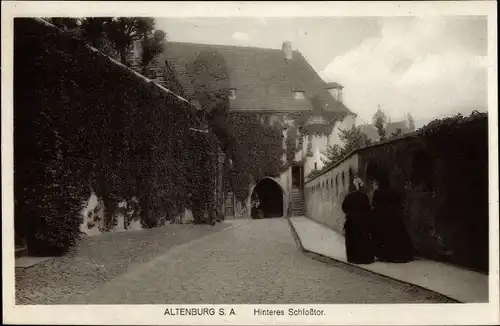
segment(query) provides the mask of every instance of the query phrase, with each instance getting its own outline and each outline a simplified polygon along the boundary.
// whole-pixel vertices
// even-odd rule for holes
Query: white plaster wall
[[[99,235],[104,232],[104,226],[105,208],[101,201],[93,191],[92,191],[84,205],[80,213],[84,219],[79,230],[89,236]],[[125,217],[122,213],[118,212],[115,215],[117,222],[116,226],[107,232],[122,232],[132,230],[143,229],[139,221],[132,221],[126,230],[125,227]],[[126,207],[128,202],[124,200],[118,204],[118,208]],[[131,211],[127,214],[132,214],[135,212]]]
[[[131,221],[127,229],[128,230],[138,230],[143,229],[143,228],[139,220],[135,220]]]
[[[346,160],[333,169],[314,179],[306,183],[305,188],[305,204],[308,217],[321,223],[339,232],[343,232],[343,228],[345,216],[341,208],[342,201],[349,190],[349,168],[353,172],[351,173],[356,174],[358,170],[359,159],[358,154],[354,154]],[[343,185],[341,181],[341,173],[345,172],[345,180]],[[335,179],[338,175],[338,186],[336,186]]]
[[[251,218],[250,210],[251,202],[250,197],[249,197],[244,201],[235,200],[235,206],[234,219],[240,219]]]
[[[295,154],[295,161],[299,162],[300,161],[304,158],[306,157],[307,151],[307,145],[308,139],[307,141],[307,136],[303,135],[302,136],[302,144],[301,148],[298,148],[298,150]],[[299,143],[299,138],[297,138],[297,147]]]
[[[344,143],[340,140],[339,133],[340,135],[340,130],[348,129],[352,128],[355,124],[355,116],[353,115],[348,115],[341,121],[336,122],[335,125],[334,129],[329,137],[329,142],[331,145],[336,144],[342,145]]]
[[[313,156],[311,157],[306,156],[307,152],[307,138],[305,138],[305,143],[303,146],[303,156],[301,156],[305,158],[305,165],[304,171],[306,177],[312,170],[313,172],[316,163],[318,171],[324,167],[324,163],[322,159],[324,156],[323,154],[329,146],[332,146],[336,144],[343,147],[343,143],[340,139],[339,134],[341,129],[350,129],[355,123],[355,116],[351,115],[348,115],[341,121],[336,122],[332,131],[329,135],[314,135],[311,137],[312,149]]]
[[[80,226],[80,231],[90,236],[101,234],[102,232],[104,217],[104,208],[101,203],[99,199],[94,192],[91,192],[90,196],[83,206],[81,213],[83,220],[82,224]]]
[[[307,176],[310,172],[314,170],[315,166],[315,162],[318,170],[322,169],[324,165],[322,158],[324,158],[323,152],[327,150],[328,144],[328,135],[312,135],[311,138],[312,148],[312,152],[313,156],[306,156],[305,165],[305,176]]]
[[[292,178],[292,171],[291,167],[281,174],[278,180],[284,192],[283,195],[283,200],[284,206],[283,208],[284,216],[288,216],[288,211],[290,206],[291,200]]]

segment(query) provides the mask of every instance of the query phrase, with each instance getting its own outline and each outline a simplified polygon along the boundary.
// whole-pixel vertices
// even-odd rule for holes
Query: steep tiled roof
[[[305,59],[299,51],[293,51],[292,60],[286,60],[282,51],[277,49],[215,45],[175,42],[168,42],[165,50],[156,61],[163,65],[167,60],[172,70],[176,74],[188,97],[193,97],[195,91],[192,83],[193,75],[193,64],[200,53],[213,55],[222,60],[228,75],[228,87],[236,89],[236,98],[230,101],[230,109],[235,110],[290,111],[310,111],[314,108],[310,100],[318,94],[327,105],[324,110],[346,114],[353,114],[347,107],[333,98],[326,89],[327,85]],[[305,91],[305,99],[294,99],[293,90]]]

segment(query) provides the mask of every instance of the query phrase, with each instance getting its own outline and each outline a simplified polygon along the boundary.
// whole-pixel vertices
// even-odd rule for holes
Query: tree
[[[141,61],[141,66],[144,74],[147,75],[147,67],[155,57],[163,51],[166,37],[166,33],[162,30],[156,29],[155,19],[148,17],[94,17],[72,18],[61,18],[56,17],[45,19],[57,27],[74,34],[99,50],[119,60],[124,64],[127,64],[128,57],[128,53],[134,41],[139,40],[142,46]]]
[[[386,133],[385,126],[387,121],[387,117],[383,112],[380,107],[380,105],[378,105],[378,109],[374,115],[373,118],[373,124],[377,129],[380,139],[380,140],[384,140],[386,137]]]
[[[363,147],[370,145],[371,141],[366,134],[362,132],[360,127],[357,127],[353,125],[350,129],[340,130],[340,138],[344,143],[344,147],[345,155],[349,154],[350,152]]]
[[[80,21],[78,18],[64,17],[49,17],[44,19],[48,21],[48,22],[61,29],[67,31],[75,31],[78,27],[80,25]]]
[[[327,147],[326,151],[322,154],[327,157],[325,158],[321,158],[324,164],[327,165],[334,163],[342,159],[343,152],[343,148],[337,144],[335,144]]]
[[[154,18],[145,17],[143,18],[137,18],[136,24],[137,38],[140,40],[142,49],[141,58],[141,65],[143,70],[143,74],[147,76],[149,72],[148,70],[148,66],[154,58],[162,52],[164,48],[166,38],[166,34],[163,30],[156,29],[156,24]]]
[[[142,53],[141,64],[143,68],[143,71],[147,71],[147,66],[163,49],[166,33],[163,31],[155,29],[155,21],[153,18],[145,17],[114,17],[107,25],[107,36],[112,43],[115,49],[119,54],[120,61],[124,64],[127,64],[127,55],[132,45],[134,40],[140,40],[142,44]]]
[[[362,132],[360,127],[353,126],[349,129],[340,130],[340,134],[339,136],[341,140],[344,144],[343,147],[337,144],[329,146],[323,154],[326,158],[322,160],[325,164],[324,168],[328,168],[342,159],[351,152],[360,148],[366,147],[371,144],[371,140],[369,139],[367,135]]]
[[[415,124],[413,116],[409,113],[407,115],[409,130],[409,132],[414,132],[415,130]]]
[[[404,134],[401,128],[397,128],[397,130],[396,131],[392,133],[391,138],[393,137],[397,137],[402,135]]]
[[[111,18],[103,17],[88,17],[83,19],[82,17],[80,27],[81,31],[80,33],[81,37],[91,45],[97,49],[101,49],[103,43],[106,38],[106,26],[111,20]]]
[[[119,56],[119,60],[124,64],[127,64],[127,58],[128,50],[130,49],[134,39],[137,35],[137,19],[132,17],[113,17],[106,26],[107,26],[106,31],[107,36],[113,45]]]
[[[199,102],[201,109],[197,112],[200,120],[210,125],[211,129],[216,133],[222,143],[223,147],[229,146],[228,141],[230,141],[228,127],[225,122],[227,117],[229,106],[229,81],[227,65],[224,56],[215,50],[204,50],[198,55],[193,63],[189,68],[192,73],[192,78],[191,82],[194,89],[194,98]]]

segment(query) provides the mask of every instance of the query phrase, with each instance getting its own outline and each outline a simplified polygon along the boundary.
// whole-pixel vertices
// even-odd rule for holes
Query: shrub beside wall
[[[257,183],[266,176],[277,177],[280,175],[280,171],[284,163],[282,159],[284,152],[282,145],[283,140],[282,135],[282,130],[274,126],[264,125],[261,123],[259,114],[251,113],[230,113],[227,118],[225,124],[226,129],[231,138],[231,142],[228,149],[229,155],[233,162],[233,166],[228,172],[226,176],[226,189],[231,189],[239,201],[245,201],[249,195],[249,188],[252,182]]]
[[[366,147],[346,158],[332,169],[306,182],[306,204],[310,217],[323,223],[341,233],[344,220],[340,207],[345,194],[338,191],[344,184],[340,177],[345,172],[346,180],[353,176],[348,172],[346,165],[357,156],[359,160],[352,168],[352,173],[358,173],[364,181],[368,195],[372,192],[370,180],[379,173],[387,174],[391,183],[391,187],[402,194],[405,224],[420,255],[426,258],[449,262],[485,272],[488,271],[489,259],[488,167],[488,123],[486,114],[475,113],[469,117],[457,116],[433,121],[415,134],[395,140]]]
[[[91,187],[102,200],[106,208],[106,225],[111,228],[114,223],[112,216],[118,202],[136,197],[140,205],[141,221],[145,227],[154,227],[162,216],[178,214],[188,207],[198,212],[210,206],[216,172],[214,166],[218,143],[215,135],[195,134],[188,129],[196,124],[189,106],[174,96],[161,91],[127,69],[112,62],[106,57],[92,51],[82,43],[52,27],[31,19],[17,18],[15,22],[14,61],[14,135],[15,223],[16,231],[28,240],[29,248],[37,248],[39,253],[63,253],[77,240],[79,233],[81,203],[88,198]]]
[[[420,254],[428,258],[447,261],[486,272],[488,268],[488,127],[486,115],[476,114],[469,118],[457,116],[433,122],[419,131],[419,137],[407,137],[389,144],[371,147],[360,151],[360,169],[367,180],[371,178],[370,164],[388,172],[390,177],[392,187],[400,191],[404,198],[405,223]]]

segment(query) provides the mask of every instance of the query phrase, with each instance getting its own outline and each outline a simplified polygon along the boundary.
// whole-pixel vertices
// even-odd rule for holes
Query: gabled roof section
[[[313,106],[311,101],[316,95],[320,95],[328,110],[344,114],[353,114],[347,107],[333,98],[326,89],[328,87],[326,83],[310,65],[300,52],[293,51],[292,60],[286,60],[283,51],[278,49],[216,45],[176,42],[168,42],[164,51],[157,59],[160,65],[164,65],[167,60],[186,92],[186,97],[193,97],[195,93],[195,88],[193,84],[193,64],[201,53],[205,55],[210,53],[226,66],[222,68],[227,70],[228,87],[235,90],[235,98],[230,101],[230,110],[257,111],[280,111],[284,112],[305,111],[313,111]],[[303,91],[306,99],[294,99],[293,92],[298,90]]]
[[[342,89],[345,87],[340,84],[336,82],[330,82],[326,83],[326,88],[329,89]]]

